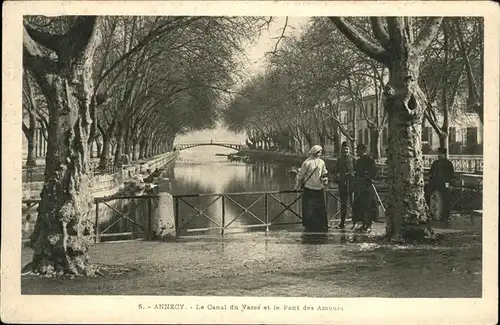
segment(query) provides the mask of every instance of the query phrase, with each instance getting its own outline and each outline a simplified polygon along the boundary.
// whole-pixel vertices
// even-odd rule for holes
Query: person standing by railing
[[[326,211],[326,207],[324,197],[324,188],[328,183],[328,172],[324,161],[320,158],[323,153],[323,149],[320,145],[315,145],[308,152],[309,156],[302,164],[296,179],[295,190],[303,189],[302,212],[302,223],[306,231],[319,232],[328,232],[328,223]]]
[[[453,164],[446,157],[447,150],[444,148],[438,148],[438,160],[436,160],[432,163],[429,174],[429,181],[425,188],[425,195],[428,206],[430,203],[430,197],[433,192],[437,190],[440,192],[443,201],[442,216],[442,221],[447,221],[450,213],[450,187],[455,177],[454,168]]]
[[[354,187],[354,171],[355,159],[350,154],[350,149],[348,143],[344,141],[341,147],[341,154],[338,158],[336,162],[335,169],[335,180],[339,186],[339,195],[341,206],[341,219],[340,224],[335,228],[340,229],[345,229],[345,222],[347,211],[348,204],[352,205],[353,201]]]
[[[356,220],[363,220],[363,225],[359,230],[370,232],[373,221],[377,219],[378,212],[376,195],[374,191],[373,183],[375,178],[377,175],[377,169],[375,161],[371,157],[367,155],[367,150],[366,145],[360,143],[357,147],[357,153],[359,157],[355,166],[355,189],[353,209],[353,228]]]

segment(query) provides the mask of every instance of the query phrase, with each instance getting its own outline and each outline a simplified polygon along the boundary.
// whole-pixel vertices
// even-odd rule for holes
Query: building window
[[[466,141],[467,145],[470,145],[477,144],[477,127],[467,127],[466,132]]]
[[[373,103],[371,103],[371,117],[375,117],[376,116],[375,111],[375,104]]]
[[[387,127],[384,127],[382,133],[382,144],[383,146],[387,146],[388,144],[388,131]]]
[[[423,127],[422,130],[422,141],[425,142],[429,142],[429,132],[430,127]]]
[[[449,142],[451,143],[456,142],[456,128],[454,127],[450,127],[449,130]]]
[[[370,144],[369,143],[369,134],[368,129],[364,129],[364,142],[362,142],[366,145]]]
[[[348,112],[344,111],[341,111],[340,114],[341,119],[340,117],[342,123],[346,123],[347,122],[347,118]]]
[[[361,129],[359,130],[358,131],[358,140],[357,138],[358,143],[363,143],[363,130]]]

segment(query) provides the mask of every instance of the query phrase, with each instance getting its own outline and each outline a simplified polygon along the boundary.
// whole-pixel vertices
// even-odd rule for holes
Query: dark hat
[[[357,145],[357,149],[360,150],[365,150],[367,149],[366,145],[365,145],[361,143]]]
[[[341,147],[349,147],[349,143],[347,141],[343,141],[341,145]]]
[[[438,148],[438,153],[441,153],[446,154],[447,153],[447,149],[443,148],[439,147],[441,148]]]

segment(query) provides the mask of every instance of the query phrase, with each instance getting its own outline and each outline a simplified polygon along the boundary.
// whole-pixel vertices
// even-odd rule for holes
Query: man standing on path
[[[354,182],[354,170],[355,160],[350,154],[350,149],[348,143],[344,141],[341,147],[341,154],[337,160],[335,167],[335,179],[339,186],[339,195],[341,206],[341,219],[340,224],[335,228],[340,229],[345,229],[345,222],[347,211],[348,204],[353,204]]]
[[[446,157],[447,150],[444,148],[438,148],[438,159],[432,163],[429,174],[429,182],[426,187],[425,192],[426,199],[428,206],[430,203],[430,196],[436,189],[440,192],[443,202],[441,221],[445,222],[448,220],[450,212],[450,187],[455,177],[453,164]]]
[[[366,147],[363,143],[357,146],[357,153],[359,157],[355,166],[355,189],[353,211],[353,222],[356,220],[363,220],[363,226],[359,229],[370,233],[372,223],[376,218],[378,213],[376,196],[372,185],[377,173],[377,169],[375,161],[366,153]]]

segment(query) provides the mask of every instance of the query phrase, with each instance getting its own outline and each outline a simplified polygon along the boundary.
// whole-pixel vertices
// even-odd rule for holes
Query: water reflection
[[[326,244],[328,241],[328,235],[324,233],[303,233],[301,237],[301,240],[302,244],[313,244],[311,245],[320,244]]]
[[[202,194],[202,196],[184,197],[180,200],[177,207],[180,218],[181,227],[192,230],[196,228],[214,228],[221,227],[223,223],[227,228],[225,232],[236,232],[265,231],[267,223],[280,224],[296,224],[295,229],[300,229],[300,200],[297,193],[277,193],[266,195],[255,192],[287,190],[293,189],[294,179],[288,176],[286,170],[290,167],[283,164],[258,163],[249,164],[229,162],[226,157],[214,156],[225,149],[219,148],[203,147],[185,151],[181,153],[174,166],[166,171],[163,176],[169,179],[168,187],[173,195]],[[290,205],[293,201],[297,201],[289,207],[290,211],[286,210],[284,205]],[[234,193],[225,197],[218,194]],[[278,225],[271,228],[279,228],[286,225]],[[240,194],[238,193],[254,192],[250,194]],[[166,187],[165,181],[160,186]]]

